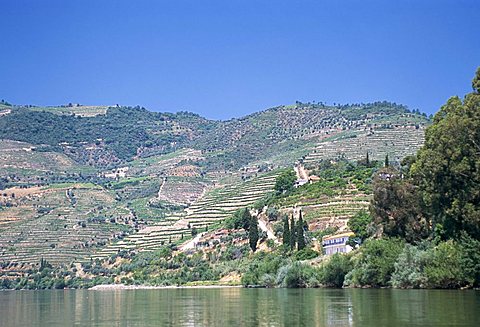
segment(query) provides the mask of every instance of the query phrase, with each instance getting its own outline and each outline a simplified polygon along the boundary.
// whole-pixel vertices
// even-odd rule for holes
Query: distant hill
[[[406,107],[386,102],[378,102],[369,104],[329,106],[321,104],[307,104],[299,103],[289,106],[282,106],[255,113],[241,118],[224,121],[209,120],[192,113],[180,112],[175,114],[152,112],[140,107],[108,107],[82,106],[50,107],[16,106],[9,107],[9,112],[0,117],[0,139],[16,140],[37,145],[48,145],[52,151],[62,152],[79,163],[88,164],[98,167],[115,167],[136,158],[169,153],[181,148],[191,148],[201,150],[208,154],[203,167],[207,169],[237,169],[251,162],[271,157],[273,154],[316,141],[327,136],[353,130],[372,127],[413,126],[423,126],[429,123],[426,117],[409,111]]]
[[[206,229],[231,216],[235,210],[251,205],[271,192],[279,171],[300,161],[310,170],[330,159],[359,160],[369,154],[371,159],[382,160],[388,155],[393,165],[407,155],[414,154],[423,142],[424,129],[430,122],[426,117],[403,106],[387,102],[330,106],[319,103],[300,103],[272,108],[240,118],[224,121],[210,120],[189,112],[168,113],[152,112],[140,107],[70,105],[53,107],[17,106],[2,102],[0,111],[0,261],[36,262],[43,258],[53,263],[60,264],[87,258],[95,252],[98,258],[125,249],[155,249],[170,241],[189,237],[194,228]],[[311,211],[322,216],[321,224],[333,218],[342,226],[357,209],[365,207],[363,194],[350,187],[341,195],[316,199]]]

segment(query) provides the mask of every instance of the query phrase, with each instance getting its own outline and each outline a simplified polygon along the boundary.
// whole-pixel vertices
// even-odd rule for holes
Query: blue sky
[[[183,0],[169,1],[50,1],[0,0],[0,97],[17,104],[53,105],[67,103],[140,105],[156,111],[193,111],[207,117],[224,119],[237,117],[273,106],[301,101],[323,101],[329,103],[346,103],[388,100],[433,114],[452,95],[463,95],[471,90],[471,80],[480,62],[480,1],[443,0],[426,1],[350,1],[344,0],[318,1],[235,1]]]

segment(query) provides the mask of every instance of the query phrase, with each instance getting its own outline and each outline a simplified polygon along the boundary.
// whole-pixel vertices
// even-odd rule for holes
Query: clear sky
[[[273,106],[301,101],[323,101],[329,103],[346,103],[385,100],[401,103],[428,113],[433,113],[452,95],[463,95],[471,90],[471,80],[480,62],[480,0],[451,0],[354,1],[342,0],[321,1],[241,0],[102,1],[0,0],[0,97],[17,104],[51,105],[68,103],[140,105],[155,111],[193,111],[209,118],[225,118],[237,117]]]

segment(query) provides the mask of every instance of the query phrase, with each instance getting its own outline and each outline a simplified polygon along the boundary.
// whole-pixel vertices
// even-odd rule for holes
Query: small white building
[[[307,179],[297,179],[295,182],[294,186],[296,187],[294,188],[298,188],[298,187],[306,184],[310,181]]]
[[[353,248],[349,245],[347,245],[347,241],[348,241],[350,237],[354,236],[354,233],[350,232],[334,235],[328,235],[322,238],[322,245],[326,256],[327,255],[332,255],[336,253],[346,253],[351,252]]]

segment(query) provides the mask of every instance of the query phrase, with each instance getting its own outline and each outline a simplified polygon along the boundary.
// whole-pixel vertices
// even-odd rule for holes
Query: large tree
[[[402,178],[400,173],[391,167],[380,170],[376,175],[373,184],[373,189],[374,193],[370,208],[374,223],[378,226],[384,235],[395,237],[400,237],[410,242],[415,242],[427,236],[429,232],[429,223],[424,214],[424,207],[418,192],[417,188],[410,180]]]
[[[293,169],[289,169],[289,170],[282,173],[277,177],[276,182],[274,188],[277,193],[278,194],[282,194],[287,193],[293,190],[294,188],[294,184],[296,179],[296,175]]]
[[[412,165],[411,173],[420,188],[423,199],[428,209],[428,214],[433,221],[436,232],[444,238],[457,237],[461,231],[465,231],[476,239],[480,239],[480,67],[473,81],[473,92],[466,95],[463,101],[458,97],[451,97],[434,117],[433,123],[426,131],[424,146],[419,150],[416,162]]]

